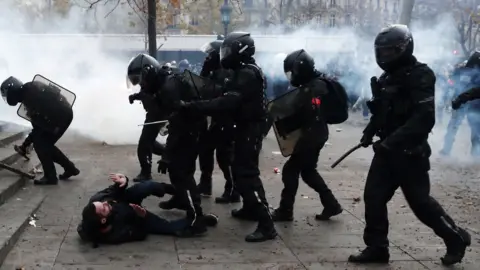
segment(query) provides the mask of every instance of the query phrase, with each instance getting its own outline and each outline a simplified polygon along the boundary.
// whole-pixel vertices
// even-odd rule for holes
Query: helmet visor
[[[400,57],[402,56],[402,55],[405,51],[408,44],[409,43],[405,42],[403,43],[398,45],[392,46],[375,46],[375,54],[377,62],[382,63],[388,63],[394,61]]]
[[[126,78],[126,84],[128,89],[130,89],[139,84],[140,84],[141,79],[141,75],[127,75]]]
[[[230,56],[232,52],[231,48],[229,47],[221,47],[220,52],[220,60],[222,60]]]

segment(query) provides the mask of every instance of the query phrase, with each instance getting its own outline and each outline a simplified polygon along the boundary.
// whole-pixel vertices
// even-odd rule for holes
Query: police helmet
[[[414,46],[413,37],[409,29],[406,25],[398,24],[392,24],[387,27],[382,29],[378,35],[376,36],[374,44],[376,61],[379,67],[386,71],[397,68],[410,59],[413,54]]]
[[[470,68],[480,68],[480,51],[476,51],[472,53],[466,62],[465,67]]]
[[[208,42],[203,45],[200,49],[200,50],[206,54],[210,54],[215,53],[219,54],[220,53],[220,49],[223,42],[223,40],[213,40],[215,41]]]
[[[177,62],[174,60],[170,62],[171,66],[171,67],[176,68],[177,66]]]
[[[133,85],[144,85],[147,81],[152,79],[155,75],[155,71],[160,68],[160,64],[156,59],[149,55],[142,53],[132,58],[128,66],[127,71],[127,87],[129,88]]]
[[[287,78],[290,82],[292,86],[299,87],[297,86],[303,85],[309,82],[315,74],[315,61],[305,50],[301,49],[302,50],[297,50],[288,54],[284,60],[284,71]]]
[[[22,82],[18,79],[12,76],[8,78],[1,84],[0,89],[2,97],[7,104],[11,106],[15,106],[20,102],[22,101],[22,96],[23,82]]]
[[[182,70],[189,69],[190,69],[190,65],[188,60],[186,59],[184,59],[180,61],[178,65],[178,68]]]
[[[251,58],[255,53],[255,47],[253,39],[248,32],[233,32],[228,34],[222,44],[220,50],[220,60],[222,67],[229,69],[239,66],[242,62]]]

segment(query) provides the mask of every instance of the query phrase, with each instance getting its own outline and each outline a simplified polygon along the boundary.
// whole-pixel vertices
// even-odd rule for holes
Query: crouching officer
[[[426,64],[419,63],[413,55],[413,36],[406,25],[392,25],[380,31],[375,40],[375,53],[377,64],[385,71],[379,79],[372,77],[371,82],[373,98],[369,103],[372,118],[363,133],[361,143],[366,147],[371,144],[374,136],[378,135],[380,139],[373,144],[374,155],[367,178],[364,193],[366,227],[364,231],[364,240],[367,247],[360,253],[349,257],[349,262],[364,263],[389,263],[388,236],[389,225],[387,205],[398,188],[402,189],[404,196],[416,217],[443,239],[447,249],[446,255],[441,258],[443,264],[450,265],[460,262],[464,257],[466,249],[471,243],[470,235],[456,224],[437,201],[430,196],[430,181],[429,177],[431,148],[428,143],[428,136],[435,124],[435,75]]]
[[[144,125],[140,136],[137,148],[137,154],[141,169],[139,174],[132,180],[135,182],[139,182],[153,179],[152,178],[151,172],[152,164],[152,154],[157,147],[156,143],[156,139],[162,127],[162,124],[151,124],[149,125]],[[163,120],[167,117],[162,114],[156,103],[152,94],[148,90],[146,85],[141,85],[141,88],[140,92],[130,95],[129,99],[130,105],[136,100],[140,100],[146,112],[144,124]],[[127,86],[131,86],[133,84],[138,84],[139,77],[136,75],[139,71],[135,69],[141,66],[148,65],[156,66],[154,68],[160,68],[160,64],[152,57],[148,55],[141,55],[143,56],[134,58],[129,65],[128,76],[131,76],[127,80]]]
[[[183,82],[181,74],[173,74],[169,68],[165,67],[159,67],[158,62],[153,64],[132,60],[128,68],[129,74],[132,84],[139,84],[155,97],[155,101],[158,107],[162,109],[162,114],[169,115],[168,119],[169,123],[169,136],[167,137],[166,148],[159,163],[159,172],[165,173],[168,171],[171,182],[176,187],[176,194],[172,197],[176,200],[170,203],[178,206],[174,208],[186,209],[187,213],[187,218],[191,221],[190,226],[183,231],[181,235],[185,237],[203,235],[207,230],[201,206],[201,201],[194,177],[196,166],[196,160],[198,153],[198,138],[200,129],[205,117],[190,114],[178,110],[180,107],[180,102],[184,100],[188,101],[195,97],[196,92],[187,84]],[[146,56],[141,54],[136,57],[138,58]]]
[[[91,242],[95,245],[102,244],[118,244],[126,242],[139,241],[144,240],[148,234],[175,235],[189,226],[189,222],[186,218],[173,221],[169,221],[150,212],[141,206],[143,200],[147,197],[153,195],[153,196],[162,197],[166,194],[174,194],[175,190],[173,186],[168,184],[151,181],[146,181],[128,188],[128,179],[125,175],[118,174],[110,174],[109,177],[113,184],[107,188],[98,192],[92,196],[82,212],[82,222],[78,225],[77,230],[79,235],[83,240]],[[213,215],[206,215],[207,224],[214,227],[218,221],[217,217]]]
[[[35,180],[33,184],[40,185],[56,185],[59,178],[64,180],[81,173],[62,151],[55,146],[56,142],[59,140],[70,125],[73,119],[73,114],[72,105],[63,95],[61,90],[52,83],[48,84],[38,81],[34,81],[23,84],[21,81],[14,77],[9,77],[0,86],[3,99],[11,106],[15,106],[19,103],[23,104],[27,111],[27,117],[29,117],[33,127],[29,137],[33,144],[38,157],[43,167],[44,175],[40,180]],[[64,168],[65,172],[57,177],[54,162],[58,164]]]
[[[214,152],[216,152],[216,157],[217,163],[223,174],[226,181],[224,187],[224,191],[222,195],[215,198],[215,203],[233,203],[240,202],[240,196],[235,189],[233,182],[232,168],[233,154],[233,146],[234,126],[233,121],[229,115],[218,114],[211,117],[210,125],[203,131],[200,137],[200,145],[199,160],[201,171],[201,176],[199,185],[199,189],[202,194],[211,195],[212,187],[212,177],[214,166]],[[208,55],[204,62],[200,76],[210,78],[218,85],[223,86],[226,78],[228,78],[231,72],[220,67],[220,48],[223,40],[215,40],[202,46],[202,51]]]
[[[324,75],[315,70],[315,64],[313,59],[305,50],[298,50],[287,55],[284,61],[284,71],[291,84],[299,89],[298,91],[309,91],[308,98],[302,101],[305,105],[299,105],[303,112],[305,121],[305,125],[302,129],[302,135],[295,145],[293,153],[284,165],[282,172],[282,181],[284,184],[284,188],[281,193],[280,206],[273,212],[272,216],[275,221],[293,221],[293,209],[295,198],[298,188],[300,174],[305,183],[319,194],[321,202],[324,207],[322,214],[315,216],[319,220],[327,220],[331,217],[340,214],[343,210],[335,197],[317,170],[317,164],[320,152],[328,139],[329,133],[325,111],[323,103],[328,91],[327,85],[322,79]],[[312,101],[311,97],[315,97]]]
[[[210,100],[198,101],[182,104],[185,110],[193,113],[202,112],[208,115],[227,114],[232,118],[236,127],[234,135],[234,157],[232,167],[234,184],[243,199],[243,207],[239,210],[232,210],[232,216],[237,218],[258,220],[257,230],[244,238],[248,242],[259,242],[274,239],[277,235],[268,207],[262,182],[260,178],[259,161],[259,156],[263,138],[263,131],[266,119],[266,107],[264,93],[264,77],[261,69],[257,66],[253,57],[255,50],[254,42],[249,33],[241,32],[233,32],[228,35],[223,42],[220,51],[221,67],[233,70],[233,74],[225,84],[225,93],[220,97]]]

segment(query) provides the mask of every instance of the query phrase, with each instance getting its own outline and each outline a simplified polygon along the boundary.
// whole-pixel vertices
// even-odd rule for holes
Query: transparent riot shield
[[[202,77],[193,73],[189,70],[185,70],[183,73],[184,80],[193,88],[198,98],[203,100],[208,99],[212,99],[221,96],[222,92],[220,87],[222,86],[216,85],[214,81],[208,78]]]
[[[281,152],[284,157],[290,156],[294,151],[296,145],[302,134],[302,128],[305,126],[306,122],[305,116],[303,112],[304,107],[302,103],[302,90],[294,89],[287,93],[275,98],[267,104],[268,112],[273,121],[273,127],[278,144]]]
[[[67,89],[46,78],[38,74],[33,77],[32,83],[36,83],[36,85],[41,86],[39,91],[46,91],[55,93],[54,97],[59,101],[71,107],[75,104],[76,96],[74,93]],[[28,111],[28,108],[22,103],[19,107],[17,111],[18,116],[28,121],[32,121]]]

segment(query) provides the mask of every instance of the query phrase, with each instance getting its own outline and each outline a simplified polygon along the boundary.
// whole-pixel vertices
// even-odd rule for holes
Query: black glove
[[[138,99],[138,93],[134,94],[133,94],[129,96],[129,103],[131,104],[135,103],[133,102]]]
[[[453,110],[455,110],[459,109],[464,102],[459,98],[455,98],[457,99],[452,100],[451,106]]]
[[[368,134],[364,134],[361,139],[360,142],[361,146],[365,148],[370,147],[368,146],[372,145],[373,141],[373,136],[367,135]]]
[[[164,174],[166,174],[168,172],[168,168],[169,162],[166,160],[162,158],[162,159],[157,162],[158,164],[158,172]]]
[[[373,149],[375,153],[384,153],[389,151],[390,149],[387,145],[380,141],[375,141],[377,142],[373,143]]]
[[[379,90],[380,92],[380,87],[378,82],[378,78],[374,76],[370,78],[370,84],[373,96],[375,97],[378,96]]]

